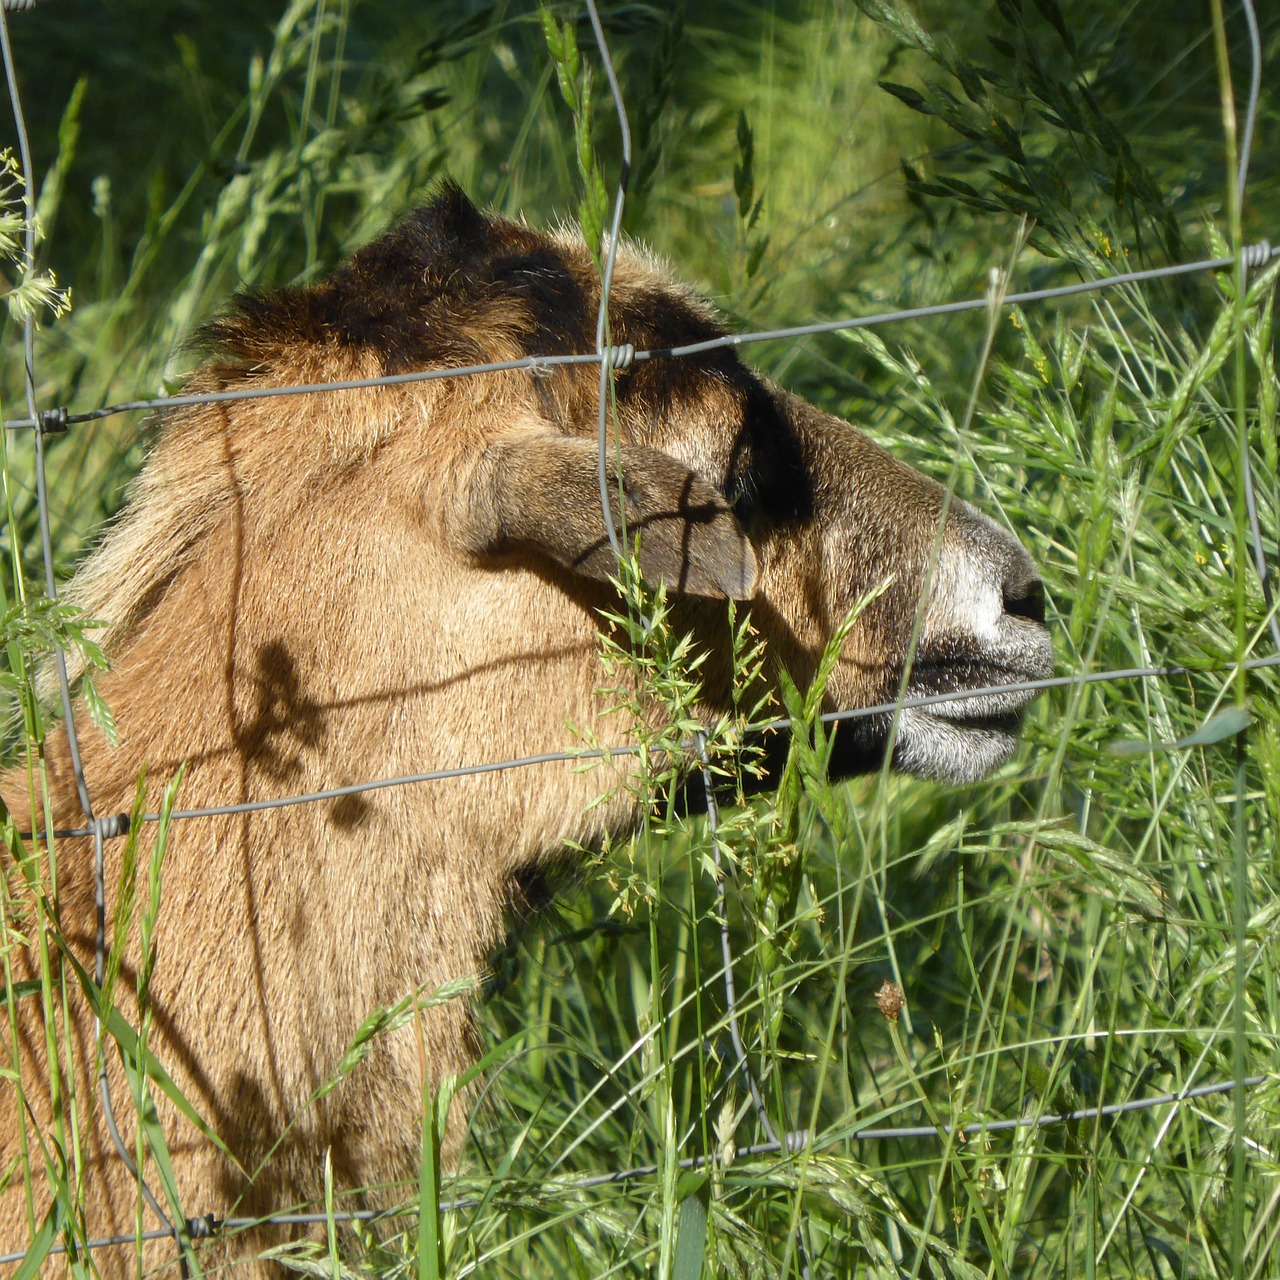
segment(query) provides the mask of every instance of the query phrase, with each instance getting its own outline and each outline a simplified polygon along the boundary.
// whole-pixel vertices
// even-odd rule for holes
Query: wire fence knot
[[[807,1130],[793,1130],[785,1132],[783,1146],[788,1154],[797,1154],[809,1145],[809,1134]]]
[[[1264,267],[1269,263],[1272,257],[1280,253],[1280,249],[1273,249],[1268,240],[1264,240],[1256,244],[1245,246],[1241,252],[1241,260],[1244,267],[1254,269]]]
[[[95,835],[104,839],[120,837],[128,834],[131,827],[131,816],[127,813],[120,813],[104,818],[94,818],[92,822],[92,828]]]
[[[625,371],[631,368],[635,358],[636,350],[633,344],[628,343],[615,346],[607,346],[601,352],[601,359],[606,366],[616,371]]]
[[[45,435],[66,433],[68,429],[68,410],[64,405],[56,408],[41,410],[37,413],[36,424],[37,430]],[[10,0],[5,0],[5,8],[9,7]]]

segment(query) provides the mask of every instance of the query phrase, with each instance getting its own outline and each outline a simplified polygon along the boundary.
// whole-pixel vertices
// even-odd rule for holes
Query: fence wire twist
[[[1242,277],[1280,257],[1280,249],[1263,240],[1227,256],[1123,273],[1063,285],[738,334],[667,348],[644,350],[609,344],[609,298],[630,173],[632,140],[625,105],[595,0],[584,0],[622,136],[622,162],[605,249],[594,351],[424,370],[373,378],[134,399],[74,414],[65,406],[39,410],[36,397],[34,319],[30,313],[23,320],[24,385],[28,416],[4,421],[4,430],[34,432],[37,502],[46,591],[50,600],[57,600],[45,463],[45,438],[127,412],[153,412],[218,403],[364,389],[513,371],[589,365],[599,366],[598,490],[607,536],[616,557],[624,554],[614,519],[607,466],[609,406],[613,372],[650,360],[684,358],[724,348],[805,337],[1017,305],[1032,305],[1108,289],[1239,267]],[[684,744],[702,775],[718,879],[715,907],[721,935],[727,1026],[766,1142],[737,1149],[736,1158],[799,1152],[851,1141],[924,1139],[958,1133],[968,1137],[1103,1118],[1258,1086],[1274,1077],[1259,1075],[1052,1115],[1030,1114],[958,1127],[916,1126],[856,1129],[815,1143],[806,1131],[779,1132],[768,1114],[739,1029],[723,867],[717,840],[718,807],[703,730]],[[1240,463],[1254,565],[1261,583],[1275,653],[1224,667],[1196,668],[1180,665],[1131,667],[930,695],[902,697],[892,702],[825,713],[819,719],[829,724],[999,693],[1027,692],[1124,680],[1255,671],[1280,666],[1280,629],[1257,507],[1251,463],[1246,448]],[[192,1239],[268,1224],[283,1226],[384,1219],[405,1210],[274,1214],[257,1218],[200,1216],[170,1221],[136,1167],[115,1123],[105,1065],[98,1076],[101,1098],[112,1141],[161,1227],[141,1233],[77,1242],[77,1247],[92,1249],[174,1238],[184,1277]],[[403,775],[263,800],[172,811],[175,821],[236,815],[332,800],[380,789],[456,779],[534,766],[636,754],[636,745],[554,752]],[[97,929],[94,981],[101,986],[105,956],[105,898],[103,842],[130,832],[129,814],[96,817],[82,766],[64,650],[56,647],[54,656],[75,783],[85,826],[22,834],[42,838],[94,838]],[[24,179],[24,272],[34,271],[36,219],[32,160],[9,35],[7,14],[29,11],[37,0],[0,0],[0,41]],[[1250,85],[1236,177],[1237,199],[1244,201],[1260,96],[1263,50],[1253,0],[1240,0],[1249,35]],[[654,1175],[660,1166],[647,1165],[566,1181],[582,1191]],[[680,1159],[682,1171],[730,1162],[718,1155]],[[786,732],[791,722],[779,718],[753,732]],[[443,1211],[462,1210],[479,1202],[461,1199],[440,1204]],[[25,1250],[0,1255],[0,1264],[23,1261]],[[161,814],[147,812],[143,821],[158,822]]]

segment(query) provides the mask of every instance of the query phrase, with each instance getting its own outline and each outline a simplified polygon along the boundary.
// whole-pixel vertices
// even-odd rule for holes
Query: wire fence
[[[609,300],[629,179],[633,144],[626,109],[595,0],[584,0],[610,92],[622,141],[622,163],[608,233],[594,351],[419,370],[370,378],[134,399],[74,413],[66,406],[38,407],[34,324],[29,313],[22,323],[26,416],[3,421],[6,432],[33,432],[39,529],[48,598],[57,600],[45,462],[45,439],[125,413],[373,388],[516,371],[595,365],[599,368],[598,485],[606,532],[615,555],[624,554],[615,531],[607,469],[609,388],[614,372],[645,361],[679,359],[717,350],[1015,306],[1037,305],[1084,294],[1201,273],[1263,269],[1280,254],[1267,240],[1242,247],[1238,255],[1209,258],[1016,293],[995,287],[987,295],[794,326],[726,335],[705,341],[651,350],[608,344]],[[1224,667],[1136,666],[899,699],[822,714],[821,723],[833,724],[974,698],[1131,680],[1157,680],[1186,675],[1222,675],[1280,667],[1280,628],[1257,506],[1248,450],[1240,461],[1253,559],[1267,606],[1266,628],[1277,651]],[[388,788],[412,786],[553,764],[634,755],[640,747],[626,742],[616,746],[558,751],[375,779],[337,787],[234,804],[173,810],[173,821],[239,815],[339,799]],[[106,1237],[76,1243],[89,1250],[173,1237],[185,1275],[191,1240],[266,1224],[281,1226],[384,1219],[407,1210],[316,1213],[294,1212],[222,1219],[206,1214],[172,1222],[142,1178],[115,1125],[104,1064],[98,1082],[113,1142],[161,1227],[134,1235]],[[799,1153],[815,1145],[806,1131],[780,1132],[768,1113],[740,1034],[725,890],[726,875],[715,839],[719,807],[701,730],[683,744],[703,781],[719,876],[715,907],[721,935],[726,1016],[737,1060],[768,1141],[737,1149],[736,1158]],[[1011,1130],[1094,1120],[1259,1086],[1275,1077],[1257,1075],[1055,1114],[1031,1114],[958,1126],[934,1125],[852,1129],[824,1143],[979,1136]],[[54,653],[74,779],[85,821],[81,826],[34,833],[37,838],[94,838],[98,916],[95,980],[101,986],[105,953],[103,842],[129,834],[129,814],[96,815],[82,765],[64,651]],[[9,15],[27,11],[36,0],[4,0],[0,10],[0,41],[23,174],[26,217],[24,268],[35,270],[35,172],[8,28]],[[1237,173],[1237,192],[1244,199],[1260,98],[1262,46],[1253,0],[1240,0],[1249,35],[1250,84]],[[568,1180],[572,1187],[582,1190],[653,1176],[660,1166],[646,1165]],[[681,1170],[701,1170],[724,1157],[700,1156],[679,1160]],[[479,1202],[463,1199],[441,1202],[442,1211],[463,1210]],[[792,724],[779,718],[753,732],[786,732]],[[23,1261],[25,1250],[0,1254],[0,1264]],[[142,821],[156,823],[163,815],[147,811]]]
[[[956,1134],[968,1140],[1019,1129],[1051,1127],[1105,1119],[1132,1112],[1182,1104],[1235,1090],[1236,1082],[1226,1081],[1110,1104],[1045,1115],[1026,1115],[1008,1119],[974,1122],[961,1126],[868,1127],[840,1134],[821,1142],[811,1142],[807,1131],[789,1131],[784,1137],[736,1148],[731,1158],[724,1153],[683,1158],[677,1164],[682,1172],[698,1172],[714,1166],[726,1168],[734,1161],[772,1155],[795,1155],[807,1149],[822,1149],[853,1142],[944,1138]],[[272,1225],[322,1225],[331,1221],[371,1223],[417,1213],[415,1206],[385,1210],[279,1213],[268,1219]],[[602,1174],[565,1180],[567,1188],[578,1192],[658,1175],[661,1166],[650,1164]],[[188,1220],[187,1227],[192,1239],[207,1239],[220,1232],[247,1230],[263,1224],[264,1218],[230,1216],[222,1220],[209,1215]],[[167,1239],[173,1230],[161,1228],[135,1234],[89,1239],[84,1247],[91,1249],[132,1245],[140,1238],[145,1241]],[[441,1201],[441,1212],[457,1212],[479,1206],[479,1199],[458,1198]],[[1239,1082],[1248,1089],[1265,1083],[1270,1077],[1256,1074]],[[0,1265],[23,1260],[23,1251],[0,1255]],[[64,1252],[66,1247],[56,1244],[49,1252]]]

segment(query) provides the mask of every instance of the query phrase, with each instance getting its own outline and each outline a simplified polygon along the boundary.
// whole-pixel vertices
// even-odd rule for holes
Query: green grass
[[[439,1189],[466,1209],[433,1213],[435,1171],[424,1165],[427,1210],[378,1229],[338,1227],[298,1265],[389,1275],[694,1276],[818,1275],[1270,1278],[1280,1266],[1277,1038],[1280,1034],[1280,715],[1275,671],[1233,676],[1238,658],[1270,653],[1265,609],[1242,519],[1239,442],[1247,440],[1271,563],[1280,514],[1272,270],[1240,292],[1228,274],[1124,289],[1091,299],[755,348],[761,369],[853,421],[1017,531],[1044,571],[1060,672],[1181,663],[1196,674],[1058,689],[1037,703],[1016,761],[963,792],[885,776],[831,787],[805,757],[786,792],[724,813],[719,842],[738,874],[727,890],[740,1017],[769,1114],[814,1139],[800,1154],[733,1158],[699,1176],[676,1164],[762,1139],[728,1035],[709,828],[656,807],[647,831],[566,887],[554,909],[495,957],[482,1012],[491,1044],[506,1044],[470,1122],[461,1171]],[[1211,14],[1197,6],[1012,5],[969,11],[866,3],[613,8],[610,32],[639,144],[629,230],[653,243],[743,326],[785,324],[981,294],[995,266],[1019,289],[1212,254],[1280,232],[1277,97],[1265,78],[1248,198],[1234,217]],[[447,171],[479,198],[542,223],[577,215],[580,193],[572,130],[536,15],[515,5],[296,4],[267,20],[260,7],[59,3],[10,19],[37,151],[46,264],[72,289],[73,310],[38,335],[39,402],[84,407],[168,388],[191,359],[182,343],[237,285],[309,278],[384,226]],[[55,558],[65,574],[111,513],[143,455],[146,425],[121,417],[57,440],[49,450]],[[1229,1079],[1241,1071],[1270,1079],[1244,1095],[974,1139],[851,1140],[856,1128],[1048,1114]],[[7,450],[6,602],[41,579],[29,440]],[[5,623],[14,685],[57,627],[20,627]],[[22,413],[18,332],[8,323],[0,393],[7,417]],[[617,135],[597,76],[595,135],[603,174],[615,172]],[[1185,743],[1199,730],[1233,707],[1249,717],[1239,736]],[[677,708],[686,675],[667,651],[650,674]],[[1236,103],[1244,103],[1243,24],[1227,12]],[[887,1022],[873,996],[887,977],[906,993],[902,1020]],[[585,1189],[579,1178],[649,1164],[657,1173]],[[1280,25],[1263,13],[1265,49],[1275,63]]]

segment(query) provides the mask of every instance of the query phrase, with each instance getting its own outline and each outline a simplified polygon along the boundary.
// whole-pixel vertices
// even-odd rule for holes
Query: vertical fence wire
[[[95,816],[82,761],[71,697],[65,651],[58,642],[53,650],[64,717],[64,728],[79,803],[95,839],[95,982],[101,992],[105,955],[105,875],[103,845],[104,827]],[[41,548],[47,597],[51,603],[57,600],[50,520],[45,451],[46,432],[37,406],[35,372],[34,309],[28,308],[23,320],[24,381],[29,414],[37,423],[34,433],[35,458],[34,463]],[[35,273],[36,214],[34,169],[8,27],[8,16],[0,7],[0,32],[7,85],[14,117],[23,174],[23,202],[25,229],[22,269],[26,279]],[[184,1279],[189,1271],[180,1225],[169,1220],[132,1157],[119,1130],[112,1103],[105,1053],[97,1081],[104,1118],[114,1149],[136,1183],[138,1191],[165,1231],[174,1238]],[[94,1013],[94,1045],[102,1046],[103,1031],[100,1013]]]
[[[620,130],[622,157],[601,279],[601,289],[596,328],[596,353],[600,360],[598,422],[598,486],[606,534],[616,559],[621,560],[623,553],[612,513],[608,474],[608,420],[615,365],[622,367],[630,363],[630,356],[614,352],[609,346],[609,297],[617,255],[632,158],[632,138],[625,106],[595,1],[585,0],[593,32],[605,70]],[[621,450],[617,480],[620,501],[624,502],[624,484]]]
[[[1236,193],[1237,205],[1242,211],[1246,193],[1254,132],[1260,99],[1262,70],[1262,42],[1253,0],[1240,0],[1248,33],[1250,56],[1250,83],[1237,167]],[[1242,440],[1241,461],[1242,482],[1250,533],[1255,570],[1259,578],[1265,606],[1269,613],[1268,624],[1275,651],[1280,654],[1280,617],[1277,612],[1258,509],[1252,463],[1246,433]],[[1242,263],[1241,282],[1248,280],[1248,261]]]

